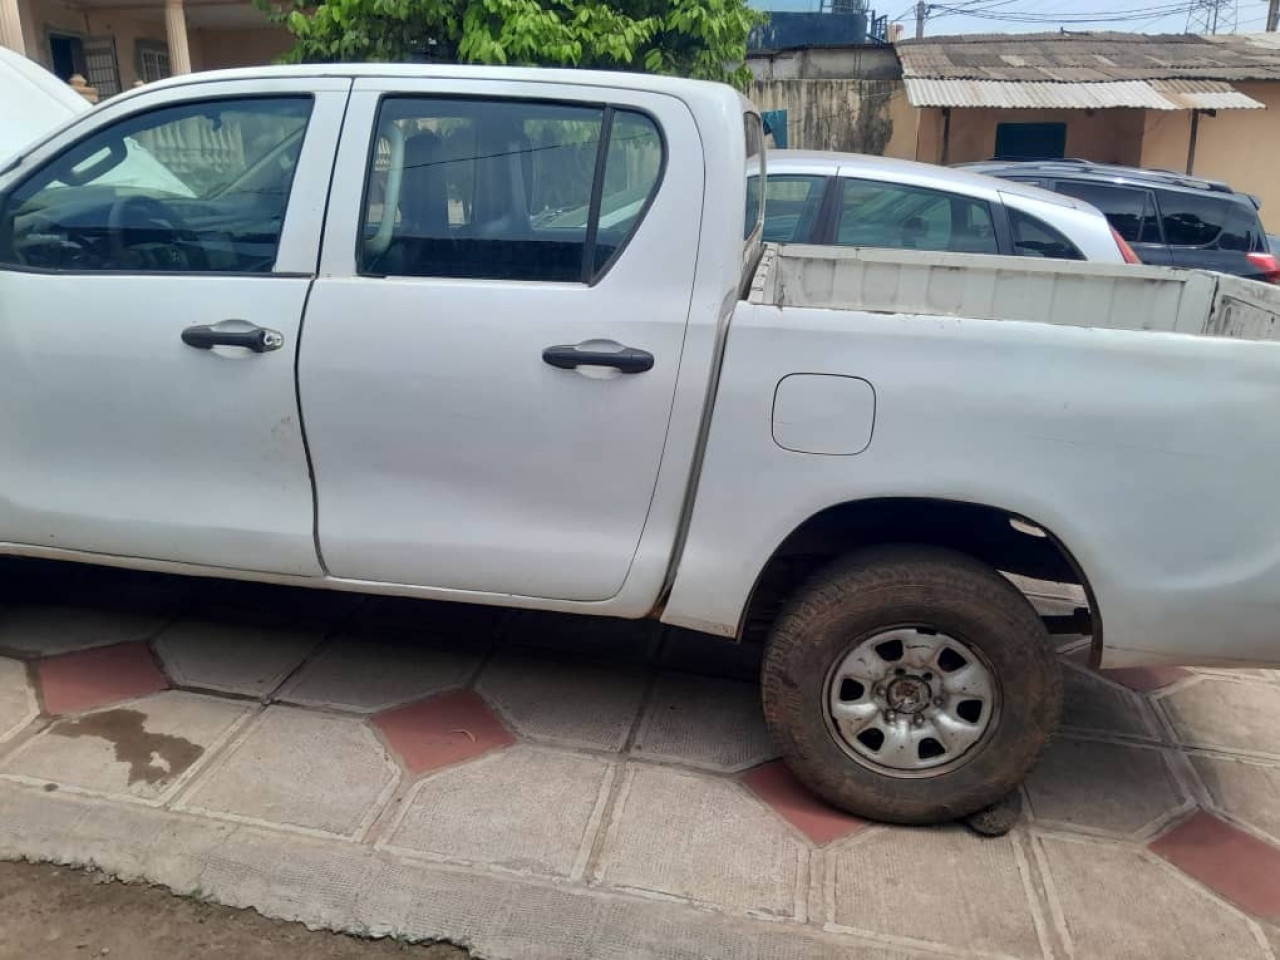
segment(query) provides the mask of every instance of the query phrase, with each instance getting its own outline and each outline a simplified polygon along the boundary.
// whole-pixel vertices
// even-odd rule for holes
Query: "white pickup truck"
[[[1075,628],[1092,634],[1095,664],[1248,663],[1280,659],[1280,298],[1271,288],[1209,274],[1007,258],[761,245],[761,127],[752,106],[727,87],[631,74],[373,65],[272,69],[187,76],[116,97],[27,149],[0,177],[0,552],[154,570],[662,621],[746,642],[767,637],[762,683],[766,721],[795,773],[829,801],[871,818],[920,823],[961,816],[998,801],[1026,775],[1055,727],[1062,694],[1045,623],[1001,571],[1082,585],[1088,600]]]

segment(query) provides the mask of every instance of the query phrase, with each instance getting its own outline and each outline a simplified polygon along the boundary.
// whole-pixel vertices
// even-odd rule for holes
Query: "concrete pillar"
[[[22,19],[19,8],[18,0],[0,0],[0,44],[15,51],[20,54],[26,54],[26,49],[22,27]]]
[[[175,75],[187,74],[191,72],[191,65],[186,24],[182,0],[165,0],[165,20],[171,72]],[[0,0],[1,4],[11,0]]]

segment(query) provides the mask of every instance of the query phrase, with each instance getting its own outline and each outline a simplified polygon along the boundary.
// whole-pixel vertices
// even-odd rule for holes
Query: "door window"
[[[1166,241],[1170,246],[1210,248],[1245,252],[1263,247],[1259,240],[1263,234],[1259,227],[1256,212],[1243,204],[1223,199],[1223,195],[1200,195],[1161,190],[1158,199]]]
[[[811,239],[813,226],[820,208],[827,179],[822,176],[769,175],[767,179],[764,229],[763,240],[770,242],[807,242]]]
[[[663,148],[660,133],[651,118],[632,111],[530,102],[396,97],[385,100],[380,108],[374,154],[367,181],[359,263],[364,274],[488,279],[586,282],[600,275],[637,227],[654,194],[662,172]]]
[[[1160,229],[1153,198],[1149,191],[1087,182],[1060,181],[1055,185],[1056,192],[1081,200],[1092,205],[1102,212],[1115,230],[1129,243],[1161,243]]]
[[[1014,209],[1009,208],[1009,215],[1015,253],[1020,256],[1076,260],[1086,259],[1079,249],[1063,234],[1039,219]]]
[[[839,221],[835,243],[840,245],[995,254],[998,250],[990,208],[986,202],[945,192],[910,186],[843,177]]]
[[[269,272],[274,264],[292,181],[312,103],[309,97],[204,101],[135,115],[92,134],[37,170],[7,197],[0,215],[0,262],[30,268],[77,271],[180,272]]]

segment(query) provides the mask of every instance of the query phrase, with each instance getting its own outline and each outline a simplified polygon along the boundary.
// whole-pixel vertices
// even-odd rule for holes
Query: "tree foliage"
[[[455,59],[462,63],[565,66],[645,71],[729,82],[743,88],[751,77],[744,64],[747,35],[760,18],[743,0],[318,0],[258,0],[271,18],[284,24],[295,39],[286,62],[401,61],[420,59]]]

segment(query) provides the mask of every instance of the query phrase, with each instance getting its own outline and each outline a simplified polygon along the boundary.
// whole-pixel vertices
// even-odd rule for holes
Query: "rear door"
[[[321,273],[309,300],[298,382],[318,493],[318,539],[328,571],[340,578],[573,600],[606,600],[622,588],[646,520],[662,455],[681,357],[698,250],[696,218],[704,193],[699,133],[685,104],[669,96],[554,84],[369,79],[355,82],[331,193]]]
[[[1168,266],[1173,262],[1161,234],[1161,227],[1154,197],[1152,191],[1142,188],[1084,181],[1058,180],[1052,188],[1057,192],[1087,202],[1101,211],[1112,226],[1129,245],[1144,263]]]
[[[1255,209],[1247,202],[1238,202],[1229,195],[1207,191],[1203,194],[1179,191],[1157,189],[1155,193],[1165,240],[1174,266],[1203,269],[1264,279],[1264,271],[1247,260],[1247,253],[1266,250],[1264,235]]]

